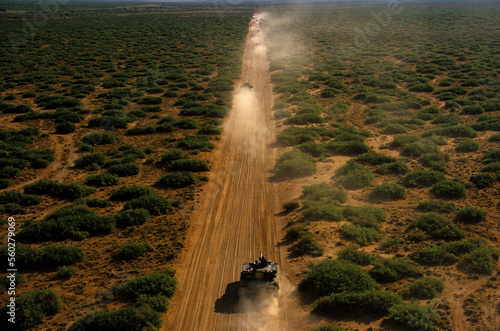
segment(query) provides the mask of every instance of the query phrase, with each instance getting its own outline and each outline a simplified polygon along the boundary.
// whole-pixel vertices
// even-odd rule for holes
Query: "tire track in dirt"
[[[261,250],[271,260],[282,262],[278,246],[278,232],[274,216],[276,208],[273,184],[268,181],[275,157],[270,145],[274,140],[274,130],[270,121],[270,110],[272,103],[272,94],[265,46],[257,18],[252,18],[243,59],[241,83],[249,82],[254,88],[240,88],[234,96],[232,111],[225,124],[221,143],[214,152],[214,160],[209,182],[200,195],[200,208],[192,214],[190,232],[186,241],[186,250],[174,267],[178,270],[179,283],[178,291],[167,317],[165,330],[286,330],[285,310],[269,313],[264,310],[247,311],[236,298],[240,267],[243,263],[254,260]]]

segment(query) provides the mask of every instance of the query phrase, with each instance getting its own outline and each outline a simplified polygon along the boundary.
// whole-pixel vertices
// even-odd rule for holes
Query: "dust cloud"
[[[282,330],[289,330],[285,313],[285,307],[294,288],[288,280],[282,278],[280,281],[280,291],[267,288],[258,288],[250,290],[244,292],[240,292],[237,308],[238,312],[243,314],[242,322],[241,326],[243,330],[273,331]]]
[[[304,22],[303,16],[309,15],[307,9],[294,12],[279,13],[262,12],[258,18],[262,26],[263,31],[266,36],[266,45],[269,50],[268,56],[272,64],[285,64],[301,62],[305,59],[308,53],[306,47],[300,41],[305,37],[297,34],[299,29],[294,28],[298,22]]]

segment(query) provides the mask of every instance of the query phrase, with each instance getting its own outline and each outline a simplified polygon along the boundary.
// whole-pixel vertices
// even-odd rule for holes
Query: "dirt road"
[[[215,152],[215,158],[209,181],[200,196],[200,203],[191,220],[191,232],[188,237],[186,253],[181,257],[183,264],[176,266],[180,282],[177,295],[168,314],[165,330],[287,330],[284,309],[280,309],[278,300],[251,301],[238,300],[235,295],[238,289],[239,271],[242,264],[256,259],[261,250],[268,259],[281,263],[281,258],[278,246],[278,230],[273,217],[277,210],[276,201],[273,196],[273,185],[269,179],[275,156],[269,145],[274,141],[274,132],[269,118],[272,96],[266,52],[262,33],[256,19],[252,19],[244,53],[241,83],[249,82],[254,88],[237,88],[231,113],[226,122],[220,145]]]

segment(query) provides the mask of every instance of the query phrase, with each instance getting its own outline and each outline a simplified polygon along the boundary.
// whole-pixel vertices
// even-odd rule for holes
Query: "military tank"
[[[240,283],[240,289],[244,290],[249,289],[256,287],[261,287],[268,288],[274,290],[279,290],[279,267],[277,263],[271,261],[266,259],[261,251],[259,259],[254,262],[244,263],[241,268]]]
[[[253,89],[253,86],[248,82],[241,84],[240,89],[241,91],[244,88],[251,89],[249,90]]]

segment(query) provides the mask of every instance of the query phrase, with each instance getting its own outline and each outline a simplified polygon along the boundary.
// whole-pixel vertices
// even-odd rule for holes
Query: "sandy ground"
[[[191,229],[186,242],[187,249],[175,267],[180,281],[177,294],[167,318],[165,330],[290,330],[286,322],[286,313],[281,298],[253,300],[237,297],[240,266],[244,263],[255,260],[262,250],[267,258],[281,264],[283,257],[278,246],[280,227],[275,222],[274,214],[279,207],[274,194],[275,188],[270,179],[276,153],[270,146],[274,140],[273,124],[270,120],[270,109],[272,105],[272,90],[270,82],[267,58],[262,33],[256,20],[252,20],[244,52],[241,83],[249,82],[254,88],[237,87],[230,116],[226,122],[220,146],[214,152],[214,162],[209,181],[200,196],[200,204],[191,219]],[[287,283],[284,277],[283,285]]]

